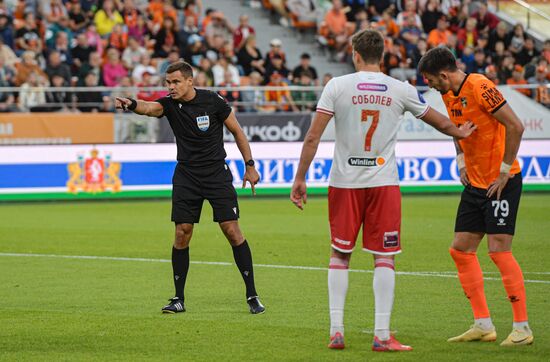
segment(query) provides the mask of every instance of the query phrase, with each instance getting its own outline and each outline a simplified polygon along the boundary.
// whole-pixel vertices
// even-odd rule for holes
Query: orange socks
[[[528,320],[526,304],[526,296],[523,276],[522,271],[510,250],[505,252],[499,252],[489,253],[489,255],[500,271],[505,290],[512,305],[514,320],[514,322],[523,322]]]
[[[450,249],[450,253],[456,265],[458,272],[458,276],[466,296],[469,300],[474,314],[474,319],[489,318],[490,315],[484,292],[484,284],[482,271],[475,252],[464,252],[451,248]]]
[[[484,287],[482,271],[475,252],[462,252],[455,249],[451,248],[450,253],[456,265],[458,272],[458,276],[466,296],[470,301],[473,311],[475,319],[488,318],[490,314],[488,309],[484,292]],[[528,320],[527,314],[525,289],[523,275],[520,267],[510,251],[500,252],[488,253],[500,271],[505,290],[512,305],[514,318],[514,322],[524,322]]]

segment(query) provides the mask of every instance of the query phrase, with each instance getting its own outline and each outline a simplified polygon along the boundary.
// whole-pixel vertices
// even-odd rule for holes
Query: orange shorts
[[[328,194],[329,218],[332,247],[340,252],[351,253],[354,249],[359,230],[363,225],[363,250],[380,255],[389,255],[401,253],[400,235],[401,217],[401,196],[399,186],[386,186],[356,189],[338,188],[330,186]]]

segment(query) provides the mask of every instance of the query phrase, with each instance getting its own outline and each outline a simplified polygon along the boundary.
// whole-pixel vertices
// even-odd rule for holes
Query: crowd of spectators
[[[221,12],[211,8],[203,9],[202,0],[0,0],[0,87],[20,87],[17,92],[0,92],[0,111],[80,111],[84,112],[113,111],[112,93],[152,101],[167,93],[149,88],[162,85],[162,75],[170,63],[182,58],[195,68],[195,84],[199,87],[273,86],[280,87],[325,85],[331,74],[319,75],[310,54],[302,53],[298,64],[288,64],[283,42],[279,39],[271,39],[268,49],[258,49],[255,32],[247,14],[242,14],[235,24]],[[423,78],[417,74],[416,67],[421,56],[431,47],[445,45],[453,50],[463,71],[483,73],[499,84],[537,84],[541,87],[517,90],[550,107],[547,85],[549,81],[550,39],[545,42],[542,51],[536,49],[534,40],[526,34],[521,24],[510,27],[489,11],[485,3],[468,0],[260,0],[244,1],[253,7],[261,7],[275,15],[282,26],[314,30],[320,46],[328,48],[333,61],[351,62],[350,39],[354,33],[366,28],[376,28],[385,35],[386,51],[382,65],[384,73],[420,86],[425,84]],[[249,89],[239,90],[228,88],[219,93],[244,112],[307,111],[314,109],[317,93],[303,88],[296,90]],[[113,92],[103,93],[94,89],[83,92],[70,92],[72,86],[87,87],[108,86]],[[49,87],[65,87],[53,91]]]
[[[545,39],[541,52],[536,48],[535,40],[527,34],[520,22],[511,27],[491,12],[484,1],[458,0],[406,0],[402,1],[382,0],[375,1],[357,0],[333,0],[329,9],[318,25],[320,42],[331,48],[336,55],[336,60],[349,61],[351,53],[349,38],[357,31],[368,28],[377,29],[384,35],[386,42],[386,51],[381,65],[384,72],[396,78],[420,86],[426,86],[425,80],[416,70],[420,58],[429,48],[445,45],[457,56],[459,68],[468,73],[474,72],[484,74],[497,84],[520,85],[537,85],[531,89],[516,88],[525,95],[533,98],[550,108],[550,95],[547,85],[550,81],[550,39]],[[296,2],[314,4],[312,0],[288,0],[287,3]]]

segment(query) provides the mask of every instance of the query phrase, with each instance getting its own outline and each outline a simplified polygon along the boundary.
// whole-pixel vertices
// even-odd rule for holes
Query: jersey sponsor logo
[[[196,120],[198,128],[202,131],[204,131],[208,130],[210,123],[208,114],[204,116],[202,116],[196,117]]]
[[[348,164],[351,166],[360,166],[369,167],[380,166],[384,164],[385,163],[385,159],[381,157],[371,158],[350,157],[348,160]]]
[[[383,92],[387,91],[387,85],[383,84],[371,83],[360,83],[356,86],[358,90],[365,91],[378,91]]]
[[[462,110],[458,109],[450,109],[452,117],[462,117],[463,113],[462,115]]]
[[[88,193],[97,193],[105,191],[109,191],[116,192],[120,191],[122,184],[120,177],[121,166],[119,162],[112,162],[111,155],[107,155],[103,158],[99,156],[99,151],[95,148],[90,151],[90,158],[85,158],[81,155],[77,155],[77,162],[67,164],[67,169],[69,174],[69,178],[66,183],[69,192],[75,194],[81,191]]]
[[[460,100],[463,108],[466,108],[467,106],[467,98],[465,97],[461,97]]]
[[[394,248],[399,246],[399,232],[397,231],[394,231],[390,232],[385,232],[384,235],[383,246],[385,249],[390,248]]]
[[[504,99],[502,95],[499,90],[493,87],[489,88],[481,94],[482,98],[488,103],[491,108],[498,106]]]

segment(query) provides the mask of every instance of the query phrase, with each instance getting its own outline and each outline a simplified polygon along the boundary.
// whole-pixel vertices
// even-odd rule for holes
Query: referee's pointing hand
[[[129,98],[117,97],[115,97],[115,109],[121,109],[126,112],[126,111],[135,109],[135,107],[130,107],[134,101],[135,103],[136,101]]]
[[[125,111],[129,108],[127,107],[130,106],[132,102],[131,100],[127,98],[115,97],[115,108],[117,109],[121,109]]]
[[[255,185],[259,182],[259,178],[260,178],[258,173],[254,167],[246,167],[246,169],[243,178],[243,183],[242,188],[244,189],[246,186],[246,182],[249,182],[251,187],[252,193],[255,197],[256,194],[255,189]]]

